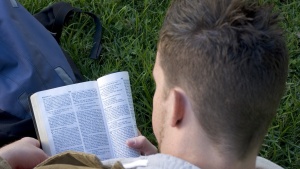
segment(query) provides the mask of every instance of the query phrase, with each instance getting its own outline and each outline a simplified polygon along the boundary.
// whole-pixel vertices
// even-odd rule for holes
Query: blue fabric
[[[74,83],[76,80],[74,74],[59,45],[46,28],[42,25],[21,5],[17,1],[18,7],[14,7],[10,0],[0,0],[0,110],[1,110],[21,119],[26,119],[31,118],[31,114],[27,111],[29,104],[24,104],[24,97],[22,103],[18,100],[25,92],[29,95],[39,91],[65,85],[64,81],[57,73],[55,69],[59,67],[66,72]]]

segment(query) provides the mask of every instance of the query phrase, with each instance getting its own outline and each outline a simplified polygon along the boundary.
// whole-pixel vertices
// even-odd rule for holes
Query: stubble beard
[[[164,112],[166,111],[162,112],[163,116],[161,122],[163,124],[159,132],[159,135],[160,137],[158,141],[158,148],[159,152],[162,152],[162,146],[164,138],[165,132],[166,120],[165,122],[166,117],[164,116],[166,116],[166,112]]]

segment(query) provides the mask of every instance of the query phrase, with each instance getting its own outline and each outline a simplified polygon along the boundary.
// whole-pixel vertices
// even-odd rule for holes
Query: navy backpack
[[[0,147],[25,136],[36,137],[34,126],[32,120],[29,100],[29,96],[35,92],[48,89],[80,82],[84,80],[82,76],[69,56],[68,57],[58,44],[64,23],[76,13],[81,13],[81,10],[74,8],[69,4],[65,3],[57,3],[45,9],[33,16],[19,3],[15,0],[0,0]],[[101,37],[101,24],[98,18],[93,13],[86,13],[93,17],[96,24],[96,29],[94,37],[94,45],[90,57],[95,59],[99,56],[101,49],[100,41]]]

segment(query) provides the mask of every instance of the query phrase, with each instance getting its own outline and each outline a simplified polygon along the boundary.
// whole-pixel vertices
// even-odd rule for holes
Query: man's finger
[[[25,137],[20,140],[21,141],[23,142],[23,141],[27,143],[34,145],[32,146],[40,147],[40,142],[37,140],[33,138],[29,137]]]

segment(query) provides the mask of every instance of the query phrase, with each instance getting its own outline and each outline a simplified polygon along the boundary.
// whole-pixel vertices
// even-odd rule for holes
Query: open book
[[[119,72],[104,76],[94,81],[85,82],[61,87],[35,93],[30,98],[32,106],[34,119],[37,131],[42,147],[46,154],[53,155],[68,150],[78,151],[95,154],[102,160],[123,157],[137,157],[139,153],[126,146],[126,139],[138,136],[130,85],[129,76],[127,72]]]

